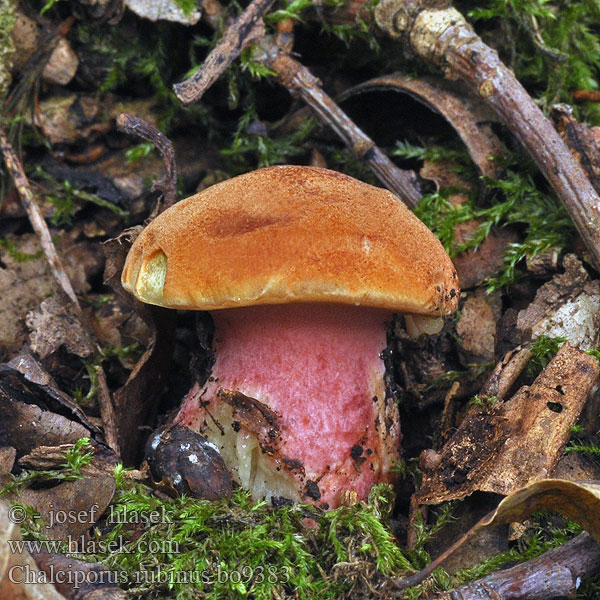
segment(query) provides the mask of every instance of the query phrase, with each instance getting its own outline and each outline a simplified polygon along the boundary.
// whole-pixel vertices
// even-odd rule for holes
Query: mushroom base
[[[339,505],[344,491],[354,491],[359,500],[366,498],[372,484],[395,479],[390,469],[399,457],[400,436],[398,412],[394,399],[386,397],[384,382],[384,365],[380,355],[386,345],[386,322],[389,312],[354,306],[292,304],[241,308],[212,312],[216,327],[214,341],[216,360],[212,374],[205,386],[196,385],[186,397],[175,421],[203,433],[218,447],[235,480],[250,491],[255,499],[277,496],[334,507]]]

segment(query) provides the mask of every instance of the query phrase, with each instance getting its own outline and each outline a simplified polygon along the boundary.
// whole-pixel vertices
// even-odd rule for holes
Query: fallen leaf
[[[484,517],[433,562],[420,572],[403,579],[395,580],[395,584],[400,590],[419,584],[456,551],[483,531],[491,527],[526,520],[534,511],[543,510],[557,512],[576,522],[586,530],[598,545],[600,542],[600,482],[575,482],[559,479],[543,479],[518,489],[502,500],[496,509]]]
[[[192,10],[186,13],[175,0],[126,0],[125,5],[139,16],[155,22],[161,20],[181,23],[187,25],[195,25],[200,19],[202,13],[198,10]]]
[[[29,453],[36,447],[42,445],[59,445],[63,443],[74,443],[81,438],[90,436],[90,431],[81,425],[62,416],[34,405],[12,400],[0,387],[0,420],[4,424],[0,436],[0,444],[16,447],[18,457]]]
[[[116,572],[111,572],[103,564],[84,562],[56,553],[43,552],[32,555],[37,565],[48,577],[53,577],[57,573],[64,574],[56,584],[57,590],[65,596],[66,600],[127,600],[127,593],[120,589],[117,584],[113,583],[118,577]]]
[[[95,351],[95,347],[88,334],[81,324],[78,314],[70,301],[54,296],[43,301],[38,309],[28,312],[25,323],[30,330],[30,338],[31,348],[41,359],[45,358],[64,345],[67,351],[82,358],[92,355]]]
[[[26,504],[36,509],[45,523],[43,533],[53,540],[75,539],[86,533],[96,522],[109,505],[115,490],[114,476],[87,466],[83,471],[84,478],[73,481],[67,481],[48,489],[25,489],[18,493],[9,496],[10,500]]]

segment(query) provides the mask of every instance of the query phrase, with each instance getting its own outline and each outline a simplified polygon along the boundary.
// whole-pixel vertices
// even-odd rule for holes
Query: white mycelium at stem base
[[[398,415],[394,400],[385,397],[383,351],[386,346],[386,322],[391,316],[388,311],[343,305],[290,304],[214,311],[216,360],[210,381],[203,387],[196,385],[187,396],[176,421],[206,434],[219,448],[235,479],[257,498],[274,495],[336,507],[344,490],[355,490],[359,499],[365,498],[373,484],[390,478],[389,469],[398,458],[399,438]],[[255,435],[251,430],[257,425],[246,421],[245,409],[233,407],[217,395],[220,389],[237,391],[263,404],[272,413],[271,434]]]

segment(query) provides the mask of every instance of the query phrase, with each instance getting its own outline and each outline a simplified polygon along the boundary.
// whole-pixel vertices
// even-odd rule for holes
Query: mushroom
[[[215,324],[214,345],[216,358],[211,375],[204,385],[196,384],[186,396],[174,422],[202,433],[218,447],[234,479],[256,498],[280,498],[316,503],[325,508],[338,506],[345,492],[364,500],[374,483],[394,481],[393,466],[399,457],[400,431],[397,404],[384,383],[385,368],[382,354],[386,347],[386,325],[395,313],[408,314],[415,331],[432,330],[431,323],[456,310],[459,297],[458,279],[451,261],[436,237],[391,193],[327,169],[296,166],[279,166],[262,169],[221,182],[169,208],[142,231],[129,252],[122,276],[123,286],[143,302],[176,309],[210,311]]]

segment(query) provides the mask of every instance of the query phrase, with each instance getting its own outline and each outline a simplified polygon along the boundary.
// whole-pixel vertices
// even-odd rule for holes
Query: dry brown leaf
[[[27,314],[26,323],[31,332],[30,337],[31,348],[42,360],[64,345],[69,352],[83,358],[87,357],[95,352],[95,347],[87,332],[83,327],[75,308],[70,301],[61,299],[57,295],[43,301],[38,309],[31,311]]]
[[[59,445],[63,443],[74,443],[81,438],[90,436],[90,431],[80,424],[70,420],[63,416],[40,408],[32,404],[14,401],[0,389],[0,420],[3,424],[3,442],[16,448],[18,457],[27,454],[40,445]]]
[[[445,501],[462,498],[476,491],[483,491],[506,495],[531,482],[551,475],[569,438],[571,428],[575,423],[600,373],[600,365],[595,358],[565,343],[559,352],[531,386],[523,386],[509,401],[492,403],[487,410],[474,410],[464,420],[457,431],[441,450],[441,463],[435,470],[425,474],[421,488],[416,497],[419,504],[435,504]]]
[[[115,578],[115,573],[108,570],[104,565],[97,563],[84,562],[59,554],[46,552],[34,553],[34,558],[37,565],[49,578],[60,579],[55,585],[58,591],[63,594],[67,600],[127,600],[127,593],[119,588],[117,584],[112,582]],[[57,578],[55,573],[63,573],[65,577]],[[83,582],[74,586],[73,582]]]
[[[559,479],[544,479],[528,485],[516,491],[506,498],[502,500],[497,509],[481,521],[475,528],[487,527],[502,524],[522,521],[538,510],[547,510],[557,512],[575,521],[589,533],[597,543],[600,543],[600,481],[576,482]]]
[[[38,490],[26,489],[10,498],[33,507],[38,511],[45,524],[43,533],[53,540],[63,540],[70,536],[74,539],[82,535],[93,526],[102,513],[106,510],[112,499],[115,489],[114,476],[98,471],[92,468],[87,468],[85,478],[73,481],[64,482],[52,488]],[[76,515],[77,518],[62,519],[62,515]]]

